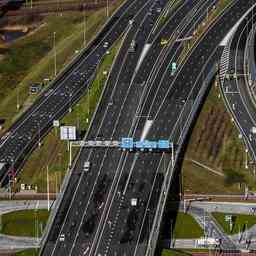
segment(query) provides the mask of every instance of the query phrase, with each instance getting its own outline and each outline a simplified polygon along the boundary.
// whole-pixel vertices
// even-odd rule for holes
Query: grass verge
[[[15,253],[15,256],[38,256],[39,250],[40,249],[28,249],[30,250],[26,250]]]
[[[214,212],[212,214],[217,221],[221,226],[225,232],[227,234],[231,235],[236,234],[240,232],[242,232],[256,224],[256,216],[252,215],[247,215],[224,213]],[[232,215],[233,223],[233,224],[230,230],[230,224],[229,220],[227,223],[225,220],[225,216],[227,215]]]
[[[191,215],[179,212],[176,219],[174,230],[174,239],[185,239],[200,238],[202,235],[203,237],[203,231]]]
[[[227,111],[223,101],[220,96],[219,86],[214,84],[199,115],[192,133],[185,156],[185,160],[182,166],[184,190],[185,193],[244,193],[244,184],[247,184],[251,190],[255,190],[255,178],[253,175],[253,166],[249,166],[248,170],[245,167],[245,162],[248,157],[245,152],[243,141],[240,136],[235,125],[231,120],[231,116]],[[187,160],[189,159],[193,159],[223,174],[222,176],[217,175],[204,168],[198,166]]]
[[[193,252],[194,253],[203,253],[210,252],[210,250],[206,249],[187,249],[189,250],[181,249],[163,249],[161,256],[191,256]],[[213,254],[208,254],[211,255],[215,255],[215,253]]]
[[[8,235],[18,236],[35,237],[39,237],[41,236],[46,225],[48,219],[49,213],[47,210],[44,209],[40,210],[25,210],[17,211],[1,215],[1,233]]]

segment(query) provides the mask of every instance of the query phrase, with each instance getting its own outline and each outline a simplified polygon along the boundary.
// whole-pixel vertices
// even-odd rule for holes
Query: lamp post
[[[38,147],[41,147],[41,135],[40,126],[40,122],[37,123],[38,129]]]
[[[53,32],[53,43],[54,57],[54,74],[55,78],[57,74],[57,62],[56,57],[57,59],[56,50],[56,32]]]
[[[16,93],[17,97],[17,102],[16,107],[18,111],[20,109],[19,96],[19,85],[17,85],[17,95]]]
[[[87,23],[86,11],[86,7],[84,3],[84,24],[83,29],[84,27],[83,34],[83,44],[85,48],[87,43],[86,41],[86,37]]]
[[[73,112],[72,111],[71,105],[71,101],[72,93],[69,93],[69,113]]]
[[[248,150],[246,147],[245,152],[245,169],[248,169],[248,157],[247,156]]]
[[[48,207],[48,213],[50,209],[50,203],[49,188],[49,168],[48,164],[46,169],[47,173],[47,207],[48,205],[47,209]]]
[[[107,0],[107,4],[106,9],[107,13],[107,17],[109,17],[109,0]]]

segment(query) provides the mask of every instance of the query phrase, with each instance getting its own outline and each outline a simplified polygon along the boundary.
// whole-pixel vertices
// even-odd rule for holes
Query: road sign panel
[[[132,149],[134,144],[133,139],[134,138],[122,138],[121,143],[121,148],[126,149]]]
[[[72,126],[61,126],[60,129],[60,134],[61,140],[76,140],[76,127]]]
[[[170,149],[170,144],[168,140],[159,140],[158,143],[158,148],[161,149]]]
[[[55,127],[59,127],[60,125],[60,124],[59,120],[54,120],[53,123],[54,128]]]
[[[144,149],[144,142],[142,141],[136,141],[135,143],[135,147],[138,149]]]

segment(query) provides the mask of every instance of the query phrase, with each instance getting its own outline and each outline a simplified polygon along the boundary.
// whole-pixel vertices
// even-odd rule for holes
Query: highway
[[[86,92],[92,81],[101,59],[117,39],[125,33],[121,48],[113,66],[96,112],[85,139],[119,140],[123,137],[144,138],[151,140],[170,139],[178,149],[174,159],[176,163],[187,133],[193,119],[195,110],[199,108],[206,85],[205,81],[213,67],[219,60],[223,50],[218,45],[230,29],[254,2],[253,0],[234,1],[208,28],[206,32],[196,43],[182,63],[178,62],[184,43],[174,42],[178,39],[193,35],[194,29],[207,15],[209,10],[216,5],[219,1],[191,0],[182,1],[168,16],[168,20],[160,29],[155,27],[164,8],[169,0],[128,1],[112,16],[110,21],[82,55],[66,72],[55,81],[49,90],[44,93],[31,109],[27,111],[0,141],[0,162],[7,162],[11,168],[18,169],[34,147],[40,144],[41,139],[51,128],[53,120],[58,119]],[[165,153],[129,152],[108,148],[106,149],[82,149],[73,167],[71,177],[49,234],[41,251],[41,255],[109,255],[113,256],[152,255],[157,239],[166,198],[173,176],[174,168],[171,164],[171,154]],[[172,75],[169,66],[174,62],[178,64],[178,70]],[[90,172],[82,172],[85,160],[90,162]],[[136,43],[135,53],[128,52],[133,39]],[[239,71],[243,62],[239,55],[235,62]],[[232,250],[237,248],[228,240],[224,245]],[[161,46],[162,39],[170,39],[166,46]],[[237,40],[241,45],[234,48],[239,50],[244,41]],[[104,48],[104,42],[108,42],[110,47]],[[7,177],[4,172],[2,179]],[[130,204],[135,200],[135,205]]]
[[[89,209],[85,212],[83,217],[84,221],[80,222],[80,226],[78,230],[78,234],[75,239],[77,240],[75,245],[71,243],[72,249],[76,255],[83,252],[87,250],[87,248],[91,249],[88,244],[86,244],[84,236],[85,231],[83,225],[90,226],[90,222],[95,221],[94,226],[97,226],[98,219],[101,212],[93,215],[90,208],[99,207],[104,207],[103,212],[107,209],[104,205],[105,197],[102,205],[102,201],[98,202],[94,200],[94,202],[87,206],[88,200],[82,200],[80,205],[77,205],[81,197],[85,188],[84,182],[86,182],[87,191],[90,191],[89,201],[95,197],[94,193],[95,195],[103,193],[111,195],[108,190],[112,188],[117,175],[113,176],[115,174],[114,170],[118,167],[118,159],[120,159],[119,163],[121,162],[123,157],[120,158],[121,152],[112,152],[115,150],[97,150],[91,155],[95,158],[90,160],[91,164],[94,171],[93,175],[88,181],[88,177],[82,177],[80,180],[75,192],[76,193],[72,192],[72,185],[69,185],[69,191],[64,199],[59,215],[63,214],[65,211],[65,201],[66,203],[70,202],[70,195],[75,194],[72,200],[67,214],[68,218],[66,218],[69,223],[72,222],[72,217],[77,208],[81,209],[85,207]],[[128,125],[123,123],[124,119],[118,122],[116,121],[119,117],[123,117],[124,114],[120,115],[120,112],[123,111],[128,114],[132,111],[131,106],[135,107],[139,103],[139,99],[133,98],[136,96],[137,92],[128,88],[129,89],[127,99],[125,99],[125,95],[121,94],[123,90],[122,87],[127,87],[128,83],[127,84],[123,82],[123,84],[119,82],[113,93],[107,86],[105,91],[100,105],[96,114],[89,133],[87,137],[92,139],[97,137],[100,132],[100,137],[107,139],[112,138],[119,138],[118,132],[121,134],[127,134],[123,129],[128,129]],[[164,28],[161,34],[167,35],[166,34],[169,30],[169,35],[173,32],[172,28],[174,29],[176,25],[173,21],[173,19],[178,19],[182,20],[184,11],[185,10],[181,8],[187,8],[185,9],[188,13],[192,5],[191,6],[192,1],[187,1],[186,7],[181,7],[180,11],[176,13],[173,17],[168,23],[172,27],[166,26],[167,32]],[[144,72],[138,72],[139,75],[134,78],[134,82],[130,86],[136,89],[142,84],[139,79],[144,79],[140,75],[144,73],[144,76],[147,77],[147,74]],[[155,40],[155,46],[150,49],[153,54],[158,48],[158,52],[160,52],[159,47],[159,42],[162,36],[158,36],[158,40]],[[77,162],[82,162],[81,164],[78,163],[76,168],[79,172],[82,164],[88,153],[85,149],[81,158],[83,159]],[[143,67],[149,68],[147,57],[150,56],[153,65],[154,56],[158,56],[149,54],[145,59]],[[125,70],[120,70],[120,74],[122,71],[122,79],[127,76],[126,74],[128,65],[132,69],[134,65],[129,65],[125,64]],[[64,230],[69,229],[70,224],[65,223],[64,223],[62,232],[65,233]],[[61,245],[63,248],[63,243],[57,241],[57,246],[56,251],[60,252],[59,251]],[[116,131],[117,135],[111,136],[111,131],[113,134],[113,126]],[[118,58],[114,67],[118,65],[122,67],[120,62],[119,64],[119,58]],[[123,102],[122,98],[126,100],[126,104],[119,107]],[[56,235],[51,238],[51,234],[49,240],[56,240]],[[59,224],[58,220],[54,225],[56,228]],[[99,162],[100,156],[103,157],[103,161]],[[104,182],[107,179],[108,184],[106,184],[106,189]],[[89,184],[94,187],[90,190]],[[128,56],[133,60],[134,56]],[[100,127],[103,133],[98,131]],[[148,23],[145,20],[145,27]],[[113,82],[107,84],[113,85]],[[125,109],[121,110],[124,105]],[[193,4],[197,3],[193,0]],[[142,43],[141,48],[142,51],[143,44]],[[114,74],[113,69],[111,74]],[[130,95],[129,92],[134,92]],[[67,241],[68,245],[71,242]],[[103,112],[105,108],[107,111]],[[120,53],[119,56],[123,56]],[[110,78],[111,82],[112,80],[111,76]],[[97,172],[97,168],[100,170]],[[52,233],[58,233],[53,231]],[[47,255],[47,249],[45,255]],[[132,72],[127,70],[133,74]],[[130,79],[132,78],[130,75]],[[98,176],[96,175],[98,172]],[[71,236],[71,240],[73,239]],[[98,121],[103,120],[100,122]]]
[[[99,107],[93,123],[91,126],[90,131],[87,137],[94,139],[98,137],[101,129],[111,135],[114,131],[114,126],[124,99],[130,88],[130,81],[133,75],[134,67],[133,63],[138,61],[141,52],[144,44],[150,32],[152,26],[152,22],[158,17],[159,12],[155,12],[158,4],[154,5],[150,15],[146,15],[150,7],[154,1],[148,1],[149,5],[141,10],[138,15],[134,19],[133,27],[134,31],[130,31],[125,41],[126,43],[119,52],[119,56],[116,60],[115,65],[112,69],[111,75],[108,79],[107,85],[103,95],[102,103]],[[80,221],[84,219],[84,214],[87,212],[88,204],[93,197],[95,205],[89,206],[97,209],[102,204],[102,193],[105,193],[111,180],[113,173],[108,178],[107,171],[114,169],[118,159],[113,154],[113,150],[95,150],[92,152],[83,152],[74,172],[80,173],[81,166],[89,153],[90,156],[91,168],[96,170],[88,175],[91,177],[82,174],[79,180],[75,178],[70,183],[68,191],[57,217],[57,223],[54,224],[54,228],[49,237],[49,241],[57,239],[59,230],[66,233],[71,222],[71,217],[67,218],[67,216],[79,217],[76,228],[81,228]],[[74,249],[73,245],[78,238],[74,232],[73,237],[67,238],[67,242],[70,238],[70,243],[67,248],[57,240],[51,255],[57,254],[61,251],[69,253]],[[133,54],[128,54],[128,49],[135,32],[136,32],[137,51]],[[96,213],[100,216],[100,211],[94,213],[95,209],[89,209],[87,215],[92,215],[96,222]],[[87,224],[83,227],[84,233],[90,233],[90,224]],[[51,241],[43,253],[48,256],[51,249]],[[84,194],[80,191],[91,191],[87,195],[89,199],[84,200]],[[109,165],[103,165],[104,161],[107,157],[110,158]],[[60,228],[59,224],[59,218],[62,222],[65,216],[64,222]],[[113,128],[107,129],[105,127],[101,128],[103,124]],[[69,200],[73,196],[70,207],[68,206]],[[78,183],[74,194],[74,185]],[[77,208],[80,212],[76,215]],[[106,137],[106,133],[100,135]],[[161,1],[160,6],[165,2]],[[78,200],[81,204],[77,205]],[[109,123],[111,119],[113,123]],[[97,169],[99,169],[97,176]],[[87,227],[89,231],[86,231]],[[85,213],[83,213],[85,208]]]
[[[102,30],[86,49],[63,73],[59,75],[50,87],[39,98],[12,126],[0,140],[0,161],[8,164],[10,169],[14,169],[18,171],[30,153],[36,146],[40,144],[42,137],[46,135],[52,127],[54,120],[59,119],[66,113],[71,106],[75,104],[82,95],[84,95],[95,76],[96,69],[102,58],[113,44],[129,27],[129,22],[137,12],[141,8],[145,5],[145,1],[137,1],[127,0],[114,14]],[[0,180],[8,182],[7,171],[0,173]],[[104,47],[104,42],[109,42],[108,47]]]
[[[246,42],[248,39],[249,33],[252,27],[252,23],[255,19],[255,15],[252,17],[253,11],[250,11],[238,27],[226,48],[225,56],[223,54],[222,64],[222,70],[221,85],[222,93],[228,109],[232,115],[234,121],[243,137],[244,142],[246,146],[245,154],[250,153],[254,162],[256,159],[256,146],[255,135],[252,131],[252,127],[256,127],[256,120],[255,107],[250,97],[248,85],[248,80],[245,63],[245,58]],[[249,160],[247,160],[244,167],[248,169]],[[236,73],[236,77],[232,76]]]
[[[46,255],[54,247],[52,255],[56,252],[67,255],[145,255],[149,235],[157,207],[162,184],[167,187],[166,169],[171,160],[169,154],[149,153],[151,154],[121,152],[115,149],[98,149],[93,151],[83,150],[74,172],[80,174],[77,187],[70,184],[65,196],[54,226],[42,254]],[[234,1],[233,5],[209,27],[206,35],[202,36],[185,61],[178,69],[176,76],[172,79],[167,71],[161,82],[159,77],[154,84],[159,87],[150,86],[142,80],[137,80],[141,83],[135,83],[136,79],[133,75],[139,56],[133,61],[133,65],[129,65],[129,58],[124,57],[124,62],[120,61],[120,76],[123,80],[115,79],[119,83],[115,83],[114,91],[106,89],[87,138],[92,139],[99,137],[106,139],[117,139],[133,135],[139,139],[142,135],[143,129],[137,129],[137,123],[142,122],[142,128],[147,120],[140,115],[141,102],[149,111],[145,113],[153,120],[153,124],[148,133],[145,137],[151,139],[169,138],[179,145],[183,141],[180,132],[187,128],[190,112],[197,103],[197,99],[206,76],[211,68],[219,58],[223,49],[218,49],[218,44],[240,16],[252,5],[253,1],[242,2]],[[88,159],[91,163],[92,172],[85,174],[80,172],[83,162]],[[147,69],[143,72],[138,71],[139,77],[144,73],[149,75],[155,62],[145,62]],[[161,90],[160,97],[148,98],[143,97],[157,90]],[[133,198],[138,200],[136,207],[130,205]],[[60,241],[60,236],[65,234],[65,242]],[[106,95],[108,95],[106,103],[106,109],[103,104]],[[134,119],[134,113],[138,114],[139,118]],[[142,45],[137,52],[143,52]],[[149,48],[154,54],[154,46]],[[196,2],[186,1],[190,5]],[[141,87],[149,86],[143,91]],[[143,29],[149,25],[147,21]],[[139,94],[138,99],[134,97]],[[145,34],[142,39],[146,39]],[[63,223],[63,214],[65,219]]]

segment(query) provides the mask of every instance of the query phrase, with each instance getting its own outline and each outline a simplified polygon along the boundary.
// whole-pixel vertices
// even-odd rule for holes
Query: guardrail
[[[254,26],[250,33],[250,37],[249,42],[247,46],[248,52],[249,61],[248,65],[251,76],[251,79],[254,81],[256,81],[256,68],[255,49],[256,33],[256,29],[255,24]]]
[[[245,61],[244,66],[246,70],[245,69],[245,73],[248,73],[249,76],[246,76],[245,78],[247,86],[247,89],[249,93],[251,99],[254,105],[256,106],[256,62],[255,49],[256,31],[256,27],[254,26],[251,30],[246,43],[245,52]]]

